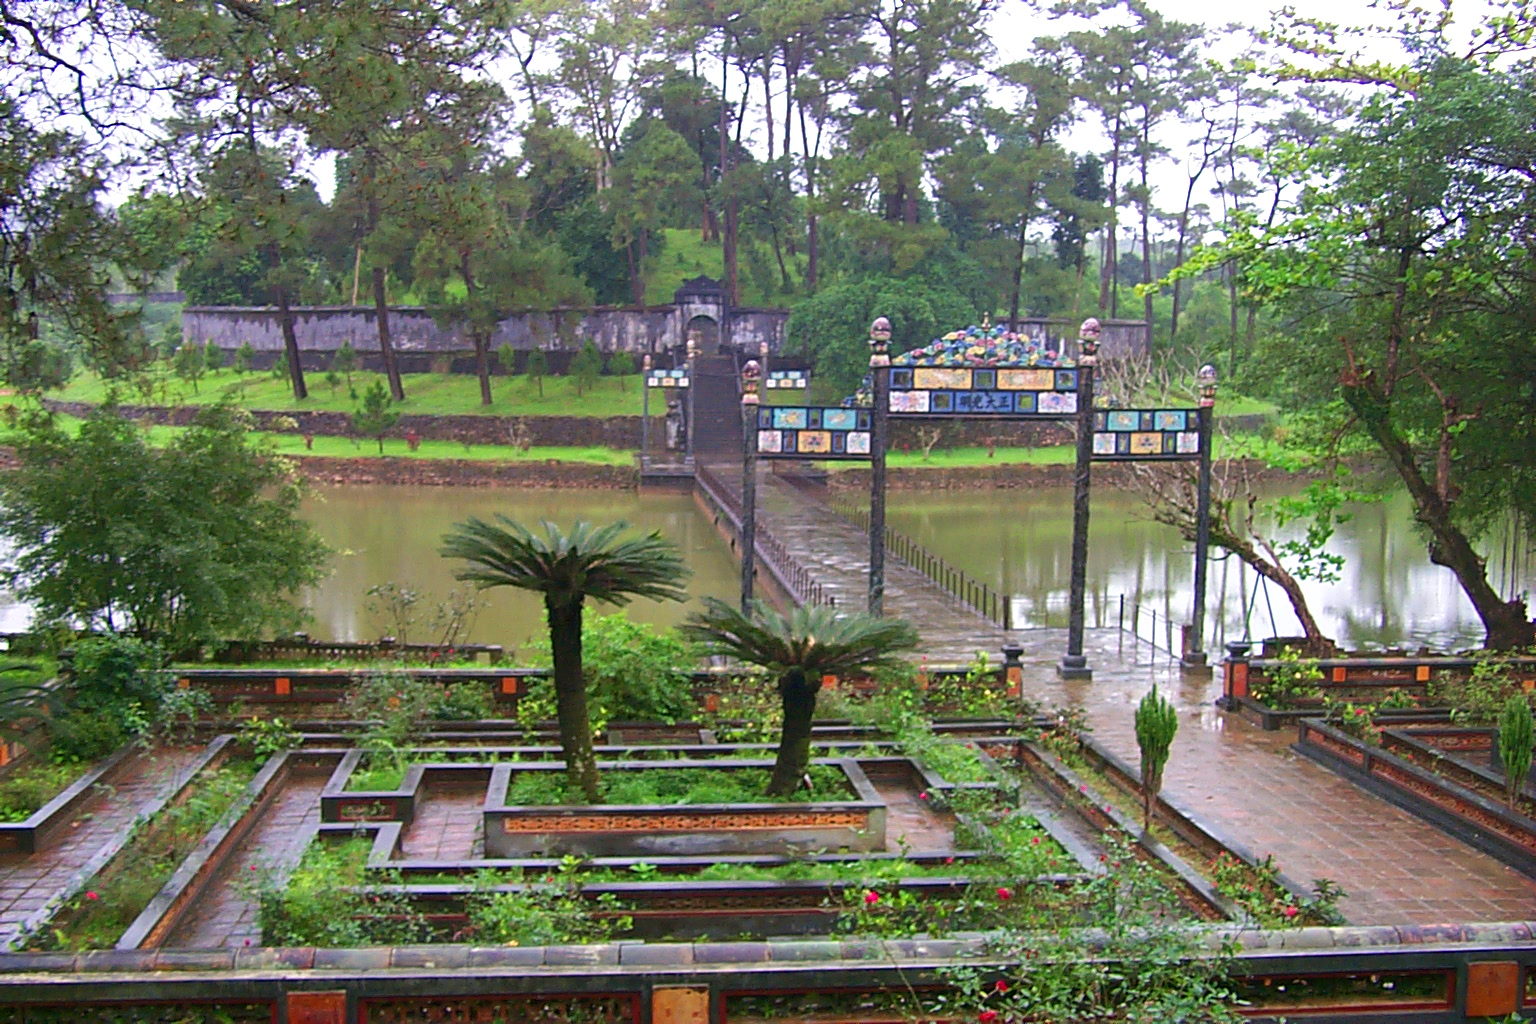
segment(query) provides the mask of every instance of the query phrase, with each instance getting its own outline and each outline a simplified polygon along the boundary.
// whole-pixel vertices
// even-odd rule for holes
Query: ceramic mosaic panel
[[[1093,458],[1100,461],[1128,461],[1198,459],[1201,453],[1198,409],[1116,409],[1096,411],[1094,415]]]
[[[654,388],[686,388],[690,386],[690,380],[687,370],[683,368],[676,369],[652,369],[646,379],[647,386]]]
[[[869,459],[871,448],[872,410],[862,408],[779,406],[761,406],[757,413],[757,456],[766,458]]]
[[[920,367],[891,367],[888,411],[895,416],[930,416],[994,418],[1057,418],[1076,414],[1078,371],[1070,368]]]

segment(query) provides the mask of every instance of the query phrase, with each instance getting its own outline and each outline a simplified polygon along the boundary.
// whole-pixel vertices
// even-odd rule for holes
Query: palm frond
[[[705,597],[705,610],[691,615],[678,631],[687,639],[700,643],[708,653],[723,655],[779,673],[795,667],[815,674],[838,674],[890,666],[900,662],[901,654],[917,646],[918,634],[911,624],[901,619],[873,617],[862,613],[844,614],[825,606],[801,606],[786,615],[760,602],[753,602],[749,615],[718,599]]]
[[[567,531],[548,521],[542,521],[537,532],[500,514],[492,524],[472,516],[445,536],[439,551],[445,557],[462,559],[469,564],[455,572],[455,577],[481,588],[506,586],[540,592],[554,605],[568,605],[587,598],[620,606],[638,596],[662,600],[682,600],[687,596],[681,585],[691,573],[676,546],[657,531],[637,536],[622,536],[630,528],[624,520],[598,528],[579,520]]]

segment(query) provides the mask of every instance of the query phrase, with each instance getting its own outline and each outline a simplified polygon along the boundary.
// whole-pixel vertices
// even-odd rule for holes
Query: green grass
[[[629,466],[634,464],[634,452],[595,446],[532,446],[525,450],[511,445],[467,444],[452,441],[422,440],[414,452],[400,437],[385,437],[383,445],[383,456],[426,461],[441,460],[535,464],[556,462],[608,466]],[[348,458],[380,457],[379,444],[375,439],[317,435],[308,447],[301,435],[260,432],[256,435],[279,455]],[[153,445],[164,446],[185,428],[153,424],[144,428],[147,439]],[[78,418],[60,416],[59,423],[66,431],[78,428]],[[14,439],[0,430],[0,444],[13,443]]]
[[[577,395],[573,377],[544,377],[542,392],[525,376],[492,378],[492,405],[481,406],[478,379],[472,374],[404,374],[405,401],[392,406],[401,413],[430,415],[565,416],[595,418],[642,413],[641,375],[605,376],[583,394]],[[238,373],[229,367],[207,374],[194,386],[157,366],[139,387],[117,387],[119,403],[166,406],[211,404],[228,393],[238,406],[256,411],[354,412],[373,381],[385,381],[384,375],[362,371],[352,374],[350,388],[345,379],[334,389],[327,385],[324,373],[307,372],[308,400],[295,402],[287,378],[276,378],[265,372]],[[99,404],[108,398],[109,385],[96,375],[82,371],[63,388],[48,394],[51,399]],[[654,414],[665,412],[663,400],[652,402]]]

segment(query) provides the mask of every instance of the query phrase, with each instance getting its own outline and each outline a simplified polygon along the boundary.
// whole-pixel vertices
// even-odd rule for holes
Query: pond
[[[688,495],[603,491],[381,486],[319,488],[307,501],[303,512],[337,551],[331,577],[305,596],[315,637],[365,641],[394,633],[412,641],[436,641],[431,612],[455,589],[454,564],[436,554],[443,534],[471,515],[488,519],[499,513],[529,524],[544,518],[566,525],[579,518],[602,524],[623,518],[640,530],[658,530],[677,541],[693,571],[687,604],[636,601],[625,610],[637,620],[665,628],[679,622],[707,594],[734,601],[740,573],[727,546]],[[1414,531],[1406,495],[1358,507],[1329,546],[1345,559],[1338,582],[1305,584],[1324,631],[1350,646],[1426,645],[1447,650],[1477,643],[1482,633],[1476,618],[1449,571],[1429,564],[1423,542]],[[1065,625],[1071,537],[1070,488],[890,493],[889,524],[984,582],[1011,595],[1015,622],[1025,625]],[[1151,522],[1134,495],[1101,488],[1092,496],[1088,623],[1136,622],[1140,633],[1177,648],[1177,625],[1189,618],[1193,552],[1171,529]],[[1253,637],[1296,633],[1296,624],[1279,589],[1255,585],[1255,576],[1234,559],[1212,561],[1209,584],[1212,644],[1245,636],[1244,618]],[[497,588],[479,593],[483,604],[465,639],[517,648],[544,631],[542,601],[536,594]],[[1512,562],[1502,536],[1489,540],[1490,577],[1503,593],[1536,586],[1528,549]],[[390,583],[420,592],[413,626],[405,628],[367,596],[369,588]],[[0,597],[0,630],[22,630],[28,623],[26,606]],[[597,615],[616,611],[611,606],[592,605]]]

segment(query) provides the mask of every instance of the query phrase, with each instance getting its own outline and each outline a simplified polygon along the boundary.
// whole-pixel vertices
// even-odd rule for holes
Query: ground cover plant
[[[806,802],[855,799],[842,771],[833,765],[810,764],[804,774],[809,781],[790,793],[766,796],[768,769],[712,769],[705,767],[670,767],[665,762],[643,769],[605,772],[600,778],[602,803],[626,805],[735,804],[787,801]],[[553,772],[516,772],[505,796],[508,805],[564,805],[585,803],[581,789]]]
[[[24,821],[56,796],[67,786],[81,776],[85,769],[74,763],[57,764],[41,758],[34,758],[16,766],[0,778],[0,822],[14,823]]]

